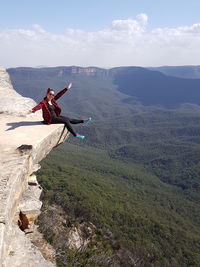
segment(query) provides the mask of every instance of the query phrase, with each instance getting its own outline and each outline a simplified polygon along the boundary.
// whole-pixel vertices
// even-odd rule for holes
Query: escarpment
[[[34,222],[38,215],[42,204],[39,199],[42,190],[36,179],[35,172],[40,168],[39,163],[53,148],[64,141],[67,137],[68,133],[61,124],[47,125],[43,124],[40,111],[35,114],[27,115],[27,111],[31,109],[36,103],[32,99],[21,97],[13,88],[8,74],[2,67],[0,70],[0,266],[6,267],[25,266],[33,267],[38,266],[55,266],[55,264],[45,259],[37,247],[33,245],[29,239],[28,234],[35,231]]]

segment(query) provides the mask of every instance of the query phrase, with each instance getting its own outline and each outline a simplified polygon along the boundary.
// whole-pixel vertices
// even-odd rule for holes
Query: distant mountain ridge
[[[181,78],[192,79],[200,79],[200,65],[195,66],[191,65],[188,65],[184,66],[170,66],[152,67],[151,67],[147,69],[159,71],[169,76],[173,76]]]
[[[70,103],[66,102],[68,107],[73,110],[71,101],[81,104],[83,111],[86,98],[88,102],[94,104],[93,110],[96,108],[101,111],[101,104],[106,103],[113,106],[113,102],[117,100],[119,107],[124,99],[126,99],[126,103],[140,103],[144,105],[160,105],[166,107],[176,106],[185,103],[200,104],[200,79],[192,79],[180,78],[163,74],[160,70],[164,71],[175,69],[172,67],[165,68],[163,67],[150,69],[141,67],[118,67],[110,69],[105,69],[94,67],[86,67],[72,66],[68,67],[62,66],[61,67],[41,68],[28,68],[24,67],[7,69],[10,75],[15,88],[18,92],[24,96],[31,96],[34,100],[39,101],[43,98],[46,88],[60,89],[65,87],[67,81],[72,81],[77,89],[72,90],[70,94]],[[196,67],[190,67],[194,69]]]
[[[114,76],[114,82],[117,86],[118,90],[125,94],[130,95],[136,97],[138,101],[145,105],[161,105],[167,107],[177,106],[182,103],[189,103],[200,104],[200,79],[186,79],[169,76],[157,71],[149,70],[144,68],[132,67],[124,68]]]

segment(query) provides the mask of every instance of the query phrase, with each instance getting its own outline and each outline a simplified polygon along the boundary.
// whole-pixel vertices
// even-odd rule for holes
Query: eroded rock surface
[[[24,116],[26,112],[32,108],[35,104],[35,101],[29,98],[27,98],[23,97],[14,90],[10,80],[10,78],[7,72],[2,68],[0,68],[0,113],[8,114],[12,114],[20,116]]]
[[[13,224],[12,229],[12,242],[11,242],[8,255],[6,256],[5,263],[4,261],[5,266],[20,267],[37,267],[35,266],[42,267],[53,267],[56,265],[55,264],[45,260],[42,254],[38,249],[30,240],[25,234],[25,233],[20,230],[17,226]]]
[[[27,110],[30,110],[36,103],[32,100],[28,98],[24,98],[14,91],[9,76],[5,70],[1,68],[0,71],[0,266],[7,267],[24,266],[28,267],[37,266],[56,266],[52,262],[46,261],[36,246],[34,246],[28,238],[27,231],[32,231],[34,221],[40,212],[41,203],[39,199],[41,191],[34,174],[39,168],[39,162],[56,146],[64,141],[68,137],[68,132],[64,129],[62,124],[46,125],[42,123],[41,113],[36,113],[32,115],[27,115]],[[34,236],[34,229],[32,234]]]

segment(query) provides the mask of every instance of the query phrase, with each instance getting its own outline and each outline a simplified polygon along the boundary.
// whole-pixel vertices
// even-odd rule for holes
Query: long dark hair
[[[48,87],[46,94],[46,95],[51,91],[55,91],[53,89],[49,88]]]
[[[48,99],[47,98],[47,94],[51,91],[55,91],[53,89],[49,88],[48,88],[46,93],[46,97],[45,95],[44,100]]]

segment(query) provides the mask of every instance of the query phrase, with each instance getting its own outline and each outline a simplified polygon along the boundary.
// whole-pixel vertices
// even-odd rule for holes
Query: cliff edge
[[[26,115],[27,111],[37,104],[32,99],[21,97],[13,88],[8,74],[4,69],[0,68],[0,266],[5,267],[16,267],[55,266],[55,263],[45,260],[42,254],[37,247],[35,247],[28,237],[29,232],[34,232],[34,221],[40,213],[40,209],[42,204],[39,199],[42,190],[36,179],[35,172],[40,168],[39,163],[53,148],[64,141],[68,137],[68,133],[64,128],[62,124],[46,125],[42,123],[41,113]]]

